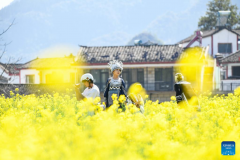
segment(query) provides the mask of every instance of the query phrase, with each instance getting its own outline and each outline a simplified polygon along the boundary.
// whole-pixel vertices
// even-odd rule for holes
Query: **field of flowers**
[[[102,111],[100,106],[93,105],[89,102],[82,101],[78,102],[74,96],[65,95],[56,93],[52,96],[47,94],[39,96],[31,95],[22,95],[16,94],[17,90],[11,93],[11,99],[0,95],[0,159],[39,159],[43,160],[52,159],[132,159],[214,159],[240,159],[240,117],[240,91],[236,90],[234,94],[230,94],[226,96],[200,96],[201,112],[196,112],[190,108],[182,108],[178,107],[173,96],[169,101],[160,104],[148,100],[145,105],[145,114],[135,113],[137,109],[133,104],[124,112],[116,113],[117,101],[108,111]],[[236,155],[232,156],[221,156],[221,141],[236,141]],[[95,115],[91,115],[93,110],[95,110]],[[100,99],[95,99],[96,103]]]

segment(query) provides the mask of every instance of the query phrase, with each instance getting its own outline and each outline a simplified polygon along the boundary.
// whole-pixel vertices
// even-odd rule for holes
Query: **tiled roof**
[[[221,58],[221,62],[225,63],[232,62],[239,62],[240,64],[240,50],[236,51],[238,52],[233,53],[226,57],[222,59]]]
[[[1,65],[4,70],[5,68],[5,72],[7,72],[9,74],[19,74],[19,70],[16,69],[18,68],[22,65],[24,64],[16,64],[12,63],[10,64],[0,63],[0,67]]]
[[[218,31],[218,29],[213,30],[203,31],[201,32],[203,33],[202,37],[207,37],[212,35]],[[184,39],[177,43],[179,44],[189,42],[193,39],[195,35],[194,34]]]
[[[8,78],[5,77],[0,75],[0,82],[3,83],[7,83],[8,82]]]
[[[240,35],[240,30],[232,30],[239,35]]]
[[[202,31],[203,35],[202,37],[207,37],[212,35],[222,30],[223,29],[225,29],[227,28],[224,28],[220,29],[216,29],[212,30]],[[194,34],[184,39],[177,43],[180,44],[184,43],[189,42],[194,38]],[[240,35],[240,30],[231,30],[227,29],[227,30],[228,30],[237,34]]]
[[[71,67],[71,63],[75,62],[74,61],[74,57],[69,58],[63,57],[65,58],[37,58],[33,60],[26,63],[19,67],[19,69],[24,68],[34,68],[38,69],[43,68],[66,68]]]
[[[76,57],[76,62],[98,63],[106,63],[112,60],[120,60],[123,62],[132,62],[130,63],[139,62],[171,62],[176,60],[182,52],[183,49],[177,45],[138,45],[134,46],[107,46],[95,47],[81,46],[79,51]]]

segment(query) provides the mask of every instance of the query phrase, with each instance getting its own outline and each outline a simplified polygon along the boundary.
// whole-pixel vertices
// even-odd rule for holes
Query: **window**
[[[219,43],[218,46],[218,53],[232,53],[232,44],[230,43]]]
[[[103,91],[104,91],[104,90],[106,87],[106,83],[109,77],[109,70],[107,69],[103,69],[99,71],[101,72],[100,73],[101,81],[100,80],[101,85],[100,90]]]
[[[128,88],[129,83],[131,83],[130,73],[129,69],[124,69],[122,72],[122,78],[124,79],[126,87],[125,85],[125,87]]]
[[[173,89],[173,68],[155,68],[155,89],[156,91],[160,90],[165,91],[169,91]]]
[[[142,83],[143,85],[144,81],[144,69],[138,69],[137,76],[138,82]]]
[[[104,83],[104,85],[109,77],[109,70],[105,69],[104,69],[102,70],[101,71],[101,83]]]
[[[221,73],[220,77],[221,75],[221,80],[225,80],[226,78],[226,71],[222,71],[219,73]]]
[[[138,68],[140,69],[124,69],[122,73],[122,78],[124,79],[126,86],[127,89],[132,83],[138,82],[142,84],[143,86],[144,80],[144,69],[142,68]]]
[[[33,84],[35,81],[35,75],[26,75],[26,83],[29,84]]]
[[[232,76],[239,76],[240,78],[240,66],[233,66],[232,69]]]
[[[94,78],[94,83],[100,83],[100,70],[90,70],[89,74],[90,72]]]
[[[173,69],[171,68],[155,68],[155,81],[158,82],[170,82],[172,81]]]

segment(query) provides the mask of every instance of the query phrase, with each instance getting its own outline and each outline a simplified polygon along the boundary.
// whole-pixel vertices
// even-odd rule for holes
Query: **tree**
[[[231,0],[212,0],[206,5],[208,6],[207,10],[206,15],[201,17],[199,20],[198,25],[201,29],[202,30],[210,30],[215,28],[217,23],[217,15],[218,11],[227,11],[227,10],[231,11],[230,15],[227,22],[227,26],[228,26],[232,29],[234,29],[238,23],[239,25],[240,23],[240,13],[238,14],[237,15],[238,8],[236,5],[232,5],[231,2]]]
[[[7,62],[3,63],[1,62],[3,58],[3,57],[6,53],[6,49],[7,47],[11,42],[6,43],[3,39],[3,35],[14,25],[15,20],[13,20],[9,26],[0,33],[0,68],[1,66],[0,75],[0,81],[6,79],[6,77],[3,77],[4,73],[6,73],[10,71],[11,70],[15,69],[16,66],[15,66],[17,62],[18,62],[22,59],[20,58],[16,59],[13,57],[9,56],[7,60]],[[9,83],[9,80],[8,81]]]

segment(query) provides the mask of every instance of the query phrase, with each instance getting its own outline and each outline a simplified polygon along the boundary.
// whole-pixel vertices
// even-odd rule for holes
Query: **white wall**
[[[212,48],[211,43],[211,36],[203,38],[202,42],[202,46],[205,47],[209,46],[208,54],[209,53],[211,55]]]
[[[35,75],[35,84],[39,84],[40,82],[40,80],[39,71],[35,69],[22,69],[24,70],[20,70],[20,78],[21,84],[25,84],[26,82],[26,75]]]
[[[19,79],[19,75],[12,75],[8,77],[12,77],[11,78],[8,82],[8,83],[15,84],[19,84],[20,83]]]
[[[0,75],[1,75],[9,79],[7,83],[15,84],[19,84],[19,75],[10,75],[7,73],[2,71],[4,70],[1,68],[0,69]]]
[[[225,80],[222,80],[223,83],[239,83],[240,86],[240,79],[235,80],[229,79]]]
[[[232,43],[232,53],[236,52],[237,50],[237,35],[231,32],[226,29],[224,29],[220,31],[213,35],[213,56],[217,55],[215,54],[218,53],[218,43]]]
[[[6,72],[5,73],[1,67],[0,68],[0,75],[2,75],[4,77],[9,78],[9,76]]]
[[[232,53],[236,52],[237,50],[237,36],[236,34],[231,32],[226,29],[224,29],[220,31],[213,35],[213,56],[215,56],[218,51],[218,43],[232,43]],[[207,36],[209,37],[204,37],[202,40],[202,46],[205,47],[209,45],[209,52],[210,56],[212,54],[211,37],[212,36]],[[199,42],[195,41],[190,47],[199,46]],[[190,43],[188,42],[184,43],[183,42],[182,46],[185,47]]]
[[[52,72],[59,72],[63,74],[64,76],[63,82],[65,83],[69,83],[70,81],[70,75],[71,73],[75,73],[75,80],[76,78],[76,71],[77,73],[76,69],[53,69],[49,70],[44,70],[40,71],[42,72],[43,82],[41,83],[46,83],[46,75],[48,74],[52,74]]]
[[[228,71],[227,75],[228,73],[228,77],[232,76],[232,67],[235,66],[240,66],[240,63],[229,63],[228,66],[227,70],[228,69],[227,73]]]
[[[50,74],[55,71],[56,72],[61,72],[64,76],[63,82],[65,83],[69,83],[70,81],[70,73],[76,73],[76,69],[50,69],[48,70],[41,70],[42,74],[42,83],[46,83],[46,75],[49,74]],[[40,71],[35,69],[24,69],[20,71],[21,80],[21,84],[25,84],[26,82],[26,75],[35,75],[35,84],[40,84],[41,80],[40,82]]]
[[[220,89],[221,78],[220,77],[221,72],[221,68],[217,66],[216,65],[216,61],[215,59],[214,73],[214,83],[216,84],[215,88],[218,89]]]
[[[222,83],[221,86],[222,84],[222,90],[225,91],[235,90],[239,85],[240,87],[240,79],[235,79],[237,80],[231,79],[224,79],[226,80],[222,80],[223,85]],[[227,77],[232,76],[232,66],[240,66],[240,63],[229,63],[228,66],[227,71],[226,71],[228,75],[229,76]]]
[[[4,76],[5,77],[9,76],[6,72],[5,73],[1,67],[0,68],[0,75]]]
[[[240,80],[239,79],[237,80],[232,80],[228,79],[230,80],[222,80],[223,85],[222,83],[221,86],[222,84],[222,90],[225,91],[232,91],[236,89],[236,88],[240,86]]]

